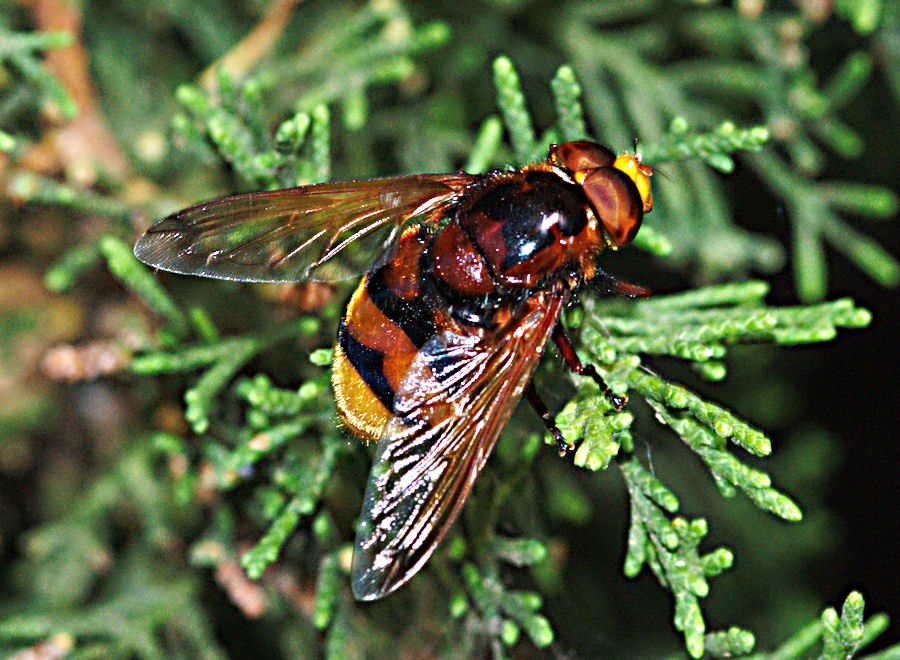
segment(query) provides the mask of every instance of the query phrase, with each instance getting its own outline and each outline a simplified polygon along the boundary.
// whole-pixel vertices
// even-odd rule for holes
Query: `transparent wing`
[[[387,423],[378,447],[366,490],[357,536],[351,577],[354,595],[361,600],[380,598],[404,584],[423,566],[453,523],[530,378],[561,311],[564,299],[558,295],[548,294],[531,299],[523,315],[495,334],[483,337],[447,331],[432,338],[423,347],[403,379],[395,403],[395,416]]]
[[[135,246],[135,254],[144,263],[172,272],[243,281],[288,282],[306,279],[333,280],[352,276],[356,269],[335,258],[351,244],[361,241],[371,250],[381,245],[409,218],[436,212],[450,206],[473,177],[465,174],[436,174],[385,178],[362,181],[324,184],[232,196],[190,207],[165,218],[148,229]]]

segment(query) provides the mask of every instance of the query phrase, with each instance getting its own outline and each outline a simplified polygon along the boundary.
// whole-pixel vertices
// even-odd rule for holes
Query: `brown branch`
[[[76,102],[79,112],[77,117],[46,133],[44,139],[23,155],[20,164],[27,169],[47,174],[65,170],[79,185],[86,186],[95,183],[101,169],[115,179],[122,179],[131,173],[128,161],[117,145],[100,109],[97,92],[90,75],[89,61],[81,36],[81,15],[76,3],[59,0],[22,0],[31,10],[36,29],[44,31],[63,31],[72,34],[73,40],[69,46],[48,51],[45,57],[48,70],[57,77]]]
[[[223,70],[234,77],[245,73],[258,63],[274,46],[284,29],[290,17],[292,9],[303,0],[278,0],[270,5],[267,11],[255,28],[236,44],[224,55],[208,67],[200,76],[200,83],[207,90],[214,89],[216,85],[215,77],[218,70]]]

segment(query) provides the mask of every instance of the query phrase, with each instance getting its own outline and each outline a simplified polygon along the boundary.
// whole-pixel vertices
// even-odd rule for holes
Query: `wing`
[[[356,540],[351,577],[354,595],[361,600],[379,599],[405,583],[423,566],[453,523],[539,361],[541,353],[561,313],[564,300],[560,295],[542,294],[529,300],[526,312],[497,333],[483,338],[446,331],[427,342],[411,365],[398,390],[394,417],[387,423],[378,447],[366,489]]]
[[[380,240],[382,245],[404,222],[415,216],[434,213],[448,208],[474,177],[464,174],[436,174],[385,178],[352,182],[323,184],[233,196],[193,206],[169,216],[149,228],[135,245],[135,256],[148,265],[172,272],[243,281],[289,282],[307,279],[331,280],[349,277],[355,272],[334,258],[352,243],[362,240],[374,248]]]

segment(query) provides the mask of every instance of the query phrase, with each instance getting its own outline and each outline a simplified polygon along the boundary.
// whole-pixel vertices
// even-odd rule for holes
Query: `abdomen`
[[[409,228],[401,237],[392,261],[368,272],[349,300],[339,328],[333,361],[332,381],[338,410],[344,422],[357,434],[366,439],[378,439],[384,425],[392,415],[395,393],[411,362],[425,342],[437,332],[434,313],[435,305],[423,287],[424,277],[420,270],[421,256],[427,246],[428,236],[423,226]]]

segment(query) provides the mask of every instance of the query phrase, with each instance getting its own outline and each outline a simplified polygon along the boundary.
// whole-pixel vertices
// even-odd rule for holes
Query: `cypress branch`
[[[243,554],[241,558],[241,565],[251,579],[259,579],[266,567],[276,560],[281,549],[290,534],[294,531],[302,515],[301,511],[304,507],[299,497],[295,497],[288,502],[260,540],[254,547]]]
[[[71,184],[63,183],[43,175],[23,170],[19,170],[13,173],[7,185],[7,192],[14,199],[18,201],[58,206],[80,212],[98,213],[121,221],[129,219],[133,212],[132,208],[118,199],[98,194],[89,190],[81,189]]]
[[[71,288],[83,273],[98,263],[101,255],[97,246],[93,244],[83,244],[74,247],[65,253],[44,273],[44,285],[52,292],[61,293]]]
[[[735,151],[759,151],[769,139],[769,132],[763,125],[740,129],[730,122],[724,122],[709,132],[689,134],[689,126],[685,117],[676,117],[671,122],[668,133],[659,141],[642,150],[643,157],[651,163],[698,158],[705,160],[710,166],[724,173],[731,173],[736,165],[728,154]]]
[[[35,32],[29,33],[9,31],[5,25],[0,25],[0,62],[5,62],[13,67],[26,83],[32,86],[43,96],[48,98],[58,105],[63,118],[72,119],[77,115],[78,109],[74,100],[62,83],[44,67],[36,56],[37,52],[64,47],[72,44],[72,35],[65,32]]]
[[[536,137],[531,118],[526,106],[525,98],[520,86],[518,75],[511,60],[506,57],[499,57],[494,62],[494,81],[498,97],[497,104],[501,111],[509,134],[516,162],[522,165],[530,160],[536,148]]]
[[[313,625],[320,630],[326,630],[332,621],[337,604],[341,594],[341,585],[342,575],[338,569],[339,565],[336,553],[332,552],[324,556],[319,567],[316,590],[313,617]]]
[[[155,311],[167,320],[170,329],[178,338],[187,335],[188,325],[185,315],[162,287],[156,277],[135,258],[131,248],[119,239],[109,235],[100,239],[99,248],[106,260],[110,271]]]
[[[480,173],[486,171],[494,158],[502,139],[502,133],[503,127],[500,119],[495,116],[491,116],[484,121],[478,133],[463,171],[471,173]]]
[[[553,92],[558,120],[560,136],[562,141],[568,141],[581,139],[588,134],[580,99],[582,91],[574,72],[570,66],[561,66],[550,83]]]

